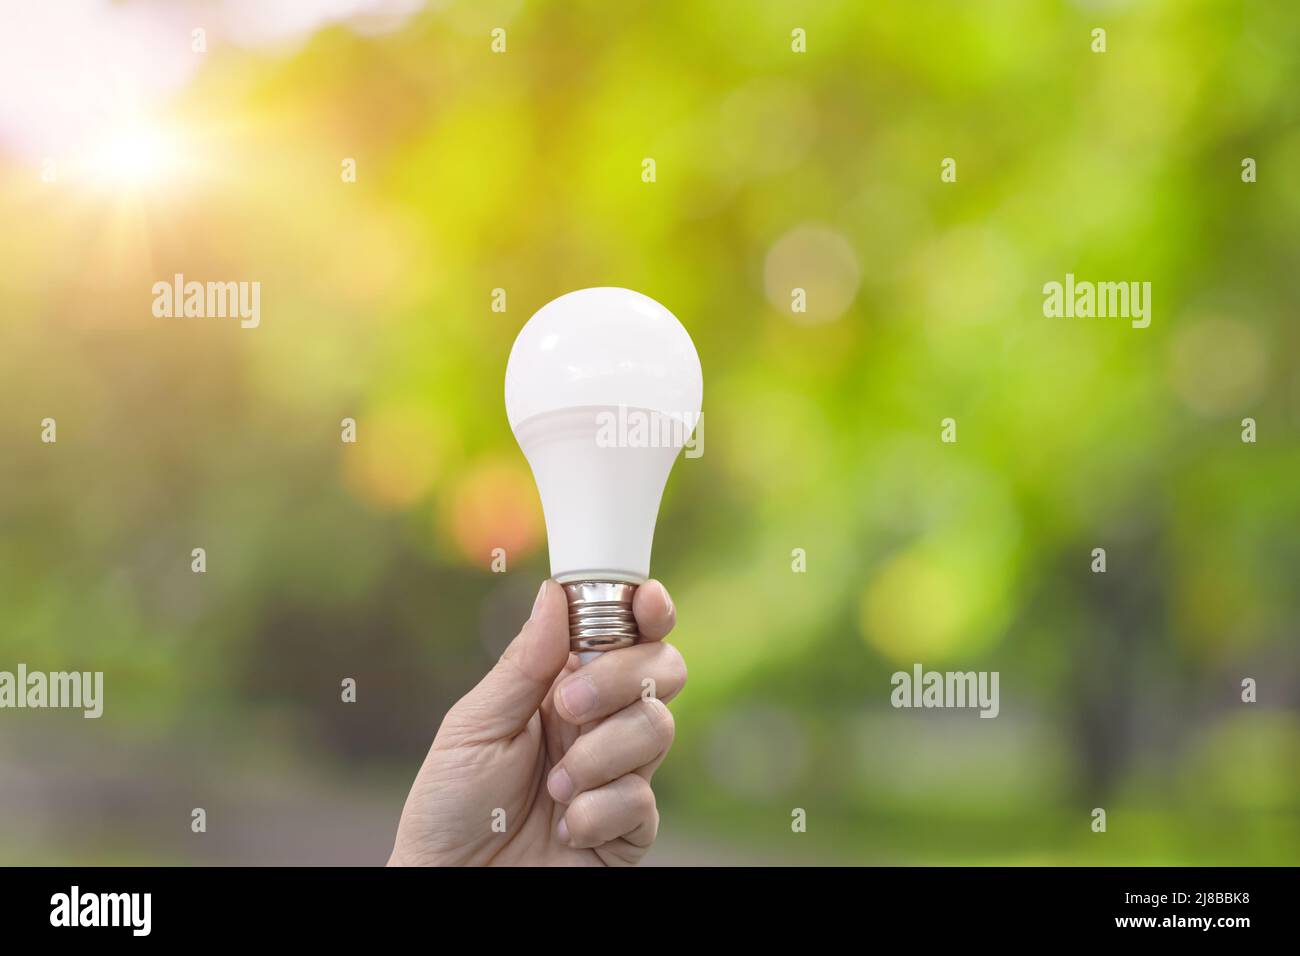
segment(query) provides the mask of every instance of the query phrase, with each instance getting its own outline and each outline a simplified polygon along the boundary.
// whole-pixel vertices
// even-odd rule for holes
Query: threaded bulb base
[[[575,653],[607,651],[632,645],[638,640],[639,634],[632,608],[636,585],[615,581],[589,580],[563,583],[569,607],[570,648]]]

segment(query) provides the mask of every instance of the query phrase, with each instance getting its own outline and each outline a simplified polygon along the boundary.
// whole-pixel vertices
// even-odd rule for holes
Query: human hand
[[[568,606],[562,587],[548,579],[540,589],[530,618],[491,671],[447,713],[405,803],[389,865],[624,865],[638,862],[655,840],[659,820],[651,780],[672,742],[675,726],[665,703],[681,691],[687,670],[679,651],[661,640],[675,624],[675,611],[664,587],[653,579],[637,589],[632,606],[643,643],[602,654],[584,666],[569,650]]]

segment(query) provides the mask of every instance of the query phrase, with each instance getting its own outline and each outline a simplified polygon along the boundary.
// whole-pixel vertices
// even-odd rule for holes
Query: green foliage
[[[30,191],[27,164],[0,165],[1,235],[0,665],[105,670],[110,731],[122,749],[216,725],[324,769],[379,778],[397,799],[440,717],[524,617],[546,562],[540,506],[503,414],[502,377],[512,337],[536,307],[575,287],[623,284],[666,303],[695,338],[705,372],[705,456],[677,463],[658,524],[654,571],[674,593],[692,683],[678,703],[678,747],[661,772],[664,813],[744,857],[896,862],[1294,862],[1300,537],[1300,398],[1294,316],[1300,144],[1292,119],[1300,13],[1293,5],[1173,2],[1101,7],[1039,2],[786,5],[695,0],[671,4],[529,3],[509,23],[508,53],[490,53],[493,7],[425,11],[396,32],[370,36],[331,26],[291,52],[217,49],[168,113],[193,162],[178,183],[126,197]],[[1002,673],[999,720],[890,710],[889,675],[913,664]],[[262,327],[152,317],[149,287],[176,274],[262,282]],[[1087,279],[1153,283],[1153,323],[1043,317],[1041,286],[1070,272]],[[38,721],[0,715],[0,733],[22,735]],[[355,710],[338,703],[341,677],[358,679]],[[791,807],[808,809],[808,836],[789,833]],[[1108,833],[1089,832],[1091,807],[1108,807]],[[55,742],[86,730],[63,720],[45,728]],[[809,314],[790,313],[792,286],[807,288]],[[38,441],[43,417],[58,419],[57,445]],[[1259,704],[1239,701],[1245,676],[1260,681]],[[508,574],[489,572],[495,546],[509,550]],[[1088,49],[1095,25],[1108,28],[1108,53]],[[1092,548],[1107,548],[1107,574],[1089,572]],[[357,444],[339,442],[342,418],[358,420]],[[1258,420],[1258,444],[1239,440],[1244,416]],[[793,27],[808,30],[808,53],[790,52]],[[1240,181],[1244,156],[1259,161],[1258,183]],[[357,183],[340,182],[342,158],[357,159]],[[940,182],[942,158],[957,159],[957,182]],[[190,549],[202,546],[209,570],[191,573]],[[807,573],[791,572],[791,549],[806,548]],[[939,441],[945,417],[958,421],[955,445]],[[657,182],[641,181],[642,158],[656,159]],[[490,311],[493,289],[507,290],[507,312]]]

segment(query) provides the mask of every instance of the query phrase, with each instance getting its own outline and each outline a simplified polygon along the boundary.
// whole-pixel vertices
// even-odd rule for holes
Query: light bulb
[[[638,635],[631,607],[636,587],[648,578],[653,536],[663,490],[677,454],[687,445],[700,417],[703,384],[700,362],[690,335],[672,313],[648,296],[622,288],[591,288],[568,293],[543,306],[524,325],[513,344],[505,375],[505,404],[510,425],[534,475],[545,517],[552,577],[564,587],[569,603],[571,649],[583,656],[633,644]]]

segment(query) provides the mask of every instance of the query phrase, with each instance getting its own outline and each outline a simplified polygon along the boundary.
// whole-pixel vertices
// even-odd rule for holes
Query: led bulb
[[[643,294],[620,288],[592,288],[568,293],[540,308],[521,329],[511,351],[505,375],[505,402],[509,422],[534,475],[546,521],[552,577],[564,586],[569,601],[571,648],[581,654],[634,644],[637,634],[631,604],[636,586],[648,579],[655,522],[664,488],[676,456],[689,441],[699,419],[702,399],[702,373],[695,347],[681,323],[663,306]]]

